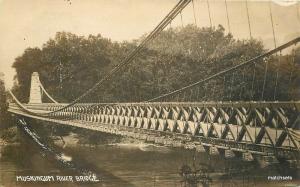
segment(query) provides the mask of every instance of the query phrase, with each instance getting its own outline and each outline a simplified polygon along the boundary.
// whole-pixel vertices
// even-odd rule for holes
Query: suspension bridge
[[[172,147],[183,147],[187,149],[194,149],[200,152],[207,152],[212,155],[221,155],[227,158],[238,156],[250,162],[256,158],[270,160],[299,160],[300,122],[300,102],[297,96],[299,83],[295,85],[292,80],[299,80],[295,69],[299,68],[295,58],[295,54],[290,55],[288,64],[292,68],[285,72],[289,78],[283,85],[279,77],[284,77],[279,69],[283,60],[282,53],[295,52],[291,48],[300,42],[300,36],[281,45],[277,45],[273,24],[271,8],[270,13],[273,30],[274,48],[259,55],[238,63],[219,72],[180,88],[156,96],[152,98],[145,98],[137,102],[100,102],[86,103],[81,101],[90,96],[120,73],[126,67],[133,62],[134,58],[172,22],[179,14],[182,18],[181,13],[187,5],[191,3],[194,9],[194,0],[180,0],[158,25],[138,44],[136,48],[92,87],[76,99],[70,103],[59,103],[48,93],[41,82],[37,72],[32,73],[29,103],[22,103],[10,92],[13,101],[9,105],[8,111],[16,116],[21,116],[49,122],[56,125],[66,125],[135,138],[149,142]],[[248,8],[247,13],[250,36],[252,39],[251,27]],[[43,103],[43,97],[47,97],[53,103]],[[216,92],[215,88],[222,88],[224,93]],[[229,17],[227,13],[227,23],[230,31]],[[284,90],[288,93],[284,95],[279,90]],[[211,16],[209,11],[210,25],[211,23]]]

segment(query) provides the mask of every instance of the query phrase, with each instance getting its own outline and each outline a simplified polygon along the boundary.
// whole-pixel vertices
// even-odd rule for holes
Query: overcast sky
[[[100,34],[115,41],[130,40],[140,37],[143,34],[152,30],[156,25],[170,10],[179,0],[69,0],[0,0],[0,72],[5,72],[5,79],[7,87],[11,87],[13,81],[14,71],[11,66],[17,56],[20,56],[27,47],[41,47],[49,38],[54,37],[55,33],[59,31],[68,31],[79,35]],[[278,0],[272,2],[271,5],[275,27],[275,34],[279,44],[296,37],[300,35],[300,1]],[[253,37],[258,38],[264,41],[268,49],[274,46],[273,42],[269,8],[267,1],[254,1],[248,0],[250,23]],[[249,38],[249,29],[247,20],[246,5],[246,1],[239,1],[227,0],[231,31],[236,38]],[[226,10],[224,0],[210,0],[210,5],[212,24],[215,25],[222,24],[228,32],[228,26],[226,18]],[[210,26],[206,0],[194,0],[196,20],[198,26]],[[183,24],[194,23],[192,3],[183,11]],[[172,24],[172,26],[181,25],[180,16]]]

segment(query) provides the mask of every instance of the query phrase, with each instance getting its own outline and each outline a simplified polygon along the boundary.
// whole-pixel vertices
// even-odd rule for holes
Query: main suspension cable
[[[83,94],[68,105],[58,110],[52,112],[52,113],[60,111],[77,103],[89,94],[95,90],[111,77],[123,67],[131,62],[132,62],[133,58],[140,52],[142,48],[146,46],[146,44],[155,38],[172,20],[189,4],[191,0],[181,0],[169,13],[155,28],[135,49],[120,63],[103,77],[100,81],[96,83],[93,87],[88,90]]]
[[[114,75],[118,72],[124,67],[132,62],[132,61],[142,49],[158,35],[163,29],[167,27],[167,26],[184,8],[189,4],[191,0],[180,0],[174,7],[164,18],[147,36],[147,37],[143,39],[139,45],[122,61],[117,65],[110,71],[99,81],[92,87],[89,89],[84,93],[69,104],[54,111],[49,112],[47,113],[43,113],[43,116],[47,116],[49,115],[63,110],[74,105],[80,101],[88,95],[94,91],[102,85]]]
[[[155,101],[162,98],[176,94],[181,92],[187,89],[189,89],[198,85],[206,82],[217,77],[221,76],[234,71],[246,65],[256,63],[257,61],[276,53],[299,42],[300,42],[300,37],[298,37],[276,48],[253,58],[235,66],[227,69],[201,80],[196,82],[189,85],[173,91],[159,96],[149,100],[145,101],[146,102],[150,102]]]

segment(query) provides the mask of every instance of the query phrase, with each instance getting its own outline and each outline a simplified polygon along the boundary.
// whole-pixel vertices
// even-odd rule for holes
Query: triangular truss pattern
[[[200,137],[215,138],[238,142],[269,145],[275,147],[287,146],[299,148],[299,138],[297,130],[290,128],[295,126],[299,121],[298,112],[290,110],[298,110],[295,108],[278,106],[278,107],[271,106],[266,107],[252,104],[248,107],[239,105],[236,107],[233,105],[204,105],[188,106],[169,104],[158,104],[140,105],[111,105],[99,106],[90,111],[87,110],[88,106],[74,106],[71,110],[53,115],[62,116],[68,116],[70,112],[75,119],[96,121],[107,124],[111,124],[151,130],[181,133],[182,134],[189,134],[196,137]],[[56,110],[57,106],[53,104],[48,108],[51,110]],[[295,115],[286,115],[287,112]]]

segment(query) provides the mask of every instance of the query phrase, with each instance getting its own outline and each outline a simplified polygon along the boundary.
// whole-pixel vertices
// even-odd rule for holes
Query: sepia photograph
[[[198,187],[300,187],[300,0],[0,0],[0,187]]]

